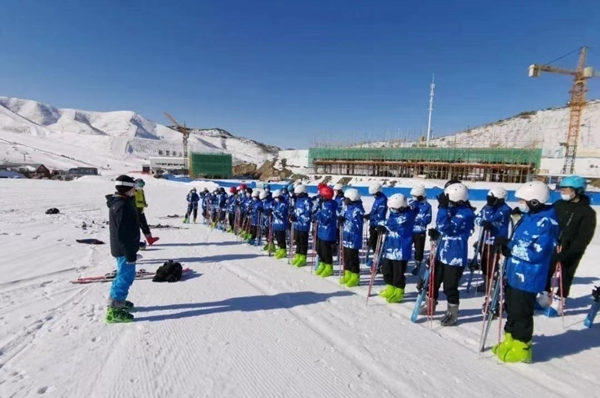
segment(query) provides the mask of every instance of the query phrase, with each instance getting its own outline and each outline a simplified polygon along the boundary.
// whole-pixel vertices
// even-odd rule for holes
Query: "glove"
[[[435,228],[430,228],[428,231],[428,236],[429,236],[431,240],[436,240],[439,238],[440,234]]]
[[[291,214],[289,217],[290,221],[292,222],[296,222],[297,220],[297,218],[295,214]]]
[[[494,246],[493,244],[494,250],[495,252],[500,254],[501,253],[504,257],[508,257],[511,255],[511,251],[508,246],[508,244],[509,240],[507,238],[503,237],[496,237],[494,241]]]
[[[369,220],[370,216],[370,214],[366,214],[363,216],[364,220]]]
[[[493,226],[492,222],[488,221],[482,221],[481,223],[481,227],[485,230],[492,230]]]
[[[437,196],[437,197],[439,208],[444,208],[442,209],[448,208],[449,202],[448,194],[442,193]]]
[[[134,255],[130,255],[126,256],[126,263],[129,265],[135,265],[135,264],[137,260],[137,254],[132,254]]]
[[[338,223],[339,225],[343,225],[345,222],[345,217],[343,216],[338,216]]]
[[[521,215],[522,213],[520,209],[518,208],[520,207],[516,207],[511,210],[511,215]]]
[[[376,232],[379,234],[385,234],[387,233],[387,229],[386,227],[382,225],[379,225],[375,227]]]

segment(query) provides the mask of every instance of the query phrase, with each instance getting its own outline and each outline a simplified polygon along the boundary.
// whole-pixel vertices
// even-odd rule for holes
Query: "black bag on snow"
[[[181,280],[182,272],[183,268],[179,262],[175,262],[172,260],[168,260],[161,266],[157,269],[154,277],[152,282],[175,282]]]
[[[59,209],[55,208],[50,208],[46,210],[45,214],[58,214],[60,213]]]

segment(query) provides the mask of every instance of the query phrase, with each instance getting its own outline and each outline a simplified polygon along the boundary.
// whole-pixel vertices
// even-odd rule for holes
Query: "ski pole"
[[[367,305],[370,296],[372,288],[376,273],[383,250],[384,242],[386,234],[379,234],[377,238],[376,246],[373,255],[373,259],[371,267],[370,280],[366,300]]]

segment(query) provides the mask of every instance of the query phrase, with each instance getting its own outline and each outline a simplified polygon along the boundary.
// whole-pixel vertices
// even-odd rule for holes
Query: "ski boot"
[[[296,253],[292,259],[291,261],[291,265],[294,265],[295,267],[295,263],[299,260],[300,254]]]
[[[340,283],[341,285],[345,285],[350,278],[350,271],[346,270],[344,271],[344,275],[340,277]]]
[[[350,272],[350,274],[349,276],[346,280],[346,287],[355,287],[359,285],[360,279],[360,275],[361,274],[357,273]]]
[[[563,306],[561,302],[561,298],[557,296],[554,296],[551,304],[544,312],[546,316],[551,317],[558,317],[563,315]]]
[[[387,298],[386,296],[386,301],[389,303],[398,303],[402,301],[404,296],[404,288],[392,287],[392,292]]]
[[[387,299],[388,297],[394,293],[394,286],[388,284],[384,289],[379,292],[379,296]]]
[[[321,262],[315,272],[315,274],[320,276],[323,271],[325,270],[326,264],[322,262]]]
[[[325,267],[321,273],[319,275],[324,278],[333,275],[333,268],[332,264],[325,264],[324,263]]]
[[[428,303],[430,299],[426,296],[422,303],[421,302],[421,306],[419,310],[419,315],[424,315],[422,316],[428,315]],[[433,304],[432,314],[435,314],[437,305],[438,303],[436,299]]]
[[[306,257],[306,255],[299,255],[298,260],[293,264],[297,267],[301,267],[305,266],[307,262]]]
[[[287,252],[285,249],[281,248],[279,248],[276,252],[274,256],[275,259],[281,259],[287,257]]]
[[[509,349],[504,356],[500,358],[503,362],[512,363],[522,362],[527,363],[532,363],[532,345],[531,341],[527,343],[514,339]]]
[[[134,316],[128,312],[126,308],[120,308],[108,307],[106,317],[106,323],[112,324],[113,323],[124,323],[133,322]]]
[[[493,346],[491,350],[497,357],[501,359],[505,357],[506,353],[510,350],[512,345],[514,341],[510,332],[506,332],[504,336],[504,340],[497,344]]]
[[[440,322],[442,326],[452,326],[456,325],[458,318],[458,314],[459,308],[458,304],[452,304],[448,303],[448,305],[446,313]]]
[[[148,243],[148,245],[152,245],[161,238],[157,237],[153,237],[150,235],[146,237],[146,239]]]
[[[184,224],[188,223],[188,218],[186,217],[184,217],[182,221],[183,224],[184,222]]]

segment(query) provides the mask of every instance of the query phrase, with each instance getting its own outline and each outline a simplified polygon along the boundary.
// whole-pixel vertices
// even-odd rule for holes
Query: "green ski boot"
[[[297,262],[298,262],[301,255],[296,253],[293,258],[291,262],[291,264],[295,266]]]
[[[503,362],[512,363],[522,362],[525,363],[532,363],[532,346],[531,342],[526,343],[518,340],[514,339],[510,348],[502,358],[500,358]]]
[[[378,293],[379,296],[387,299],[392,293],[393,295],[393,290],[394,286],[389,284],[385,286],[387,287]]]
[[[325,269],[326,264],[322,262],[320,262],[318,267],[316,271],[315,270],[315,274],[320,276],[321,274]]]
[[[307,262],[306,257],[306,255],[299,255],[298,261],[297,261],[293,264],[297,267],[301,267],[305,266]]]
[[[327,277],[332,276],[333,274],[333,265],[331,264],[325,264],[325,268],[324,269],[319,275],[324,278]]]
[[[340,277],[340,283],[341,285],[345,285],[348,280],[349,280],[350,276],[350,271],[346,270],[344,271],[344,275]]]
[[[358,286],[360,281],[360,277],[359,273],[356,273],[350,272],[350,275],[346,281],[346,287],[354,287]]]
[[[387,297],[386,296],[386,301],[389,303],[398,303],[402,301],[404,296],[404,289],[402,288],[393,287],[392,293]]]
[[[512,345],[514,341],[511,334],[512,333],[506,332],[504,336],[505,338],[504,340],[497,344],[493,346],[491,350],[498,358],[502,359],[511,348]]]
[[[285,249],[281,248],[279,248],[276,252],[274,256],[275,259],[281,259],[287,257],[287,253]]]
[[[115,323],[124,323],[133,322],[134,316],[128,312],[126,308],[118,308],[108,307],[106,317],[106,323],[110,324]]]

